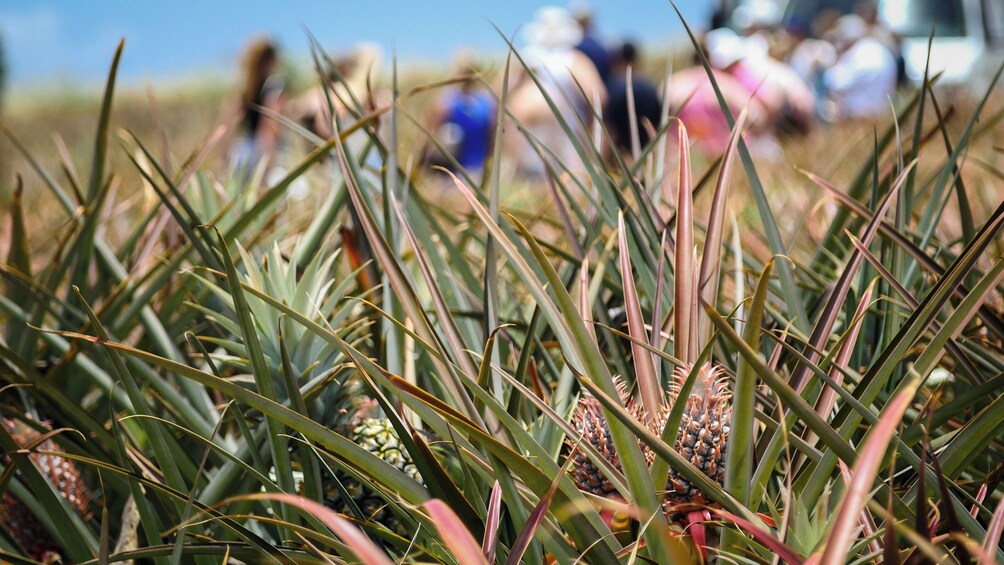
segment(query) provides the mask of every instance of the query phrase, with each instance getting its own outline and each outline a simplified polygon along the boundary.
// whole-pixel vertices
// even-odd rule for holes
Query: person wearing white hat
[[[707,33],[704,40],[709,62],[714,68],[725,70],[742,60],[746,55],[743,39],[732,30],[728,28],[718,28]]]
[[[508,104],[512,115],[540,144],[550,150],[567,166],[578,169],[581,164],[573,145],[548,104],[548,98],[557,106],[559,114],[571,127],[581,141],[587,143],[594,113],[593,104],[604,104],[606,91],[593,63],[581,52],[575,49],[582,37],[582,30],[566,8],[550,6],[538,10],[533,21],[526,25],[522,33],[525,46],[520,52],[526,64],[540,83],[540,88],[525,71],[520,73],[512,83]],[[518,128],[506,128],[505,147],[516,159],[521,170],[533,174],[544,173],[544,165]]]
[[[895,91],[897,76],[896,59],[885,45],[868,34],[869,29],[867,23],[857,15],[848,15],[840,18],[827,36],[837,49],[839,56],[835,64],[824,72],[823,79],[827,92],[835,104],[838,117],[846,119],[870,119],[880,117],[889,111],[889,98]]]

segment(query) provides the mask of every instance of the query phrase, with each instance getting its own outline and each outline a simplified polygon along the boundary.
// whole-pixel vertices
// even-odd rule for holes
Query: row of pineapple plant
[[[63,181],[36,163],[27,187],[44,187],[67,212],[68,223],[51,254],[32,258],[20,204],[14,201],[1,307],[6,321],[0,352],[4,390],[4,506],[0,558],[14,562],[148,560],[159,563],[218,562],[583,562],[816,561],[993,561],[1001,556],[1002,351],[1000,231],[1004,210],[969,209],[965,153],[992,135],[1004,112],[979,105],[958,135],[950,133],[935,91],[922,88],[876,138],[873,155],[846,188],[807,175],[840,205],[821,241],[782,235],[754,162],[743,144],[739,115],[728,152],[699,177],[691,169],[686,129],[669,118],[637,160],[604,165],[597,148],[583,143],[563,121],[585,167],[578,172],[552,162],[551,197],[559,220],[506,212],[500,150],[481,179],[460,170],[454,183],[469,213],[449,212],[423,198],[395,143],[400,108],[352,108],[371,143],[355,155],[337,138],[323,141],[279,182],[260,190],[260,176],[214,175],[203,163],[219,136],[194,154],[163,163],[132,134],[109,148],[109,123],[120,48],[113,62],[86,183],[66,167]],[[139,214],[130,232],[111,236],[101,229],[117,177],[104,166],[112,150],[127,151],[160,204]],[[311,171],[324,193],[308,214],[281,205],[291,183]],[[740,187],[749,188],[755,219],[729,229],[729,208]],[[962,238],[942,240],[949,197],[962,209]],[[694,211],[701,199],[710,202],[707,217]],[[378,154],[381,170],[366,167]],[[952,376],[933,385],[931,374]]]

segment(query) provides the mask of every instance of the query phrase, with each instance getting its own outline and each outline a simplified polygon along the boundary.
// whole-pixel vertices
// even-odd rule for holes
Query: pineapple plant
[[[252,299],[248,304],[252,312],[256,332],[274,381],[280,400],[289,399],[291,385],[303,388],[306,407],[312,418],[347,438],[416,481],[421,482],[417,469],[389,420],[379,415],[378,403],[366,396],[355,369],[346,369],[347,360],[341,351],[299,325],[290,325],[284,333],[279,331],[279,317],[268,304]],[[345,300],[349,279],[339,284],[334,272],[338,254],[326,256],[315,255],[301,270],[294,259],[288,258],[275,245],[260,262],[244,249],[240,251],[246,273],[244,282],[250,288],[291,306],[317,323],[342,328],[359,310],[351,307],[352,301]],[[403,523],[389,508],[384,498],[343,470],[326,468],[322,487],[325,503],[340,513],[353,515],[361,521],[379,524],[396,533],[406,533]],[[246,367],[244,345],[230,339],[204,336],[203,340],[220,345],[216,358],[238,371]],[[211,316],[230,334],[241,336],[240,328],[222,312],[217,313],[205,306],[192,304],[195,308]],[[222,305],[233,306],[227,290],[205,278],[199,277]],[[366,343],[365,324],[348,324],[347,340],[354,343]],[[288,357],[289,368],[283,366],[282,352],[285,347]],[[293,443],[293,450],[302,449]]]
[[[679,182],[675,195],[676,209],[674,296],[675,302],[672,321],[674,353],[680,361],[664,390],[655,357],[639,344],[652,340],[644,327],[624,216],[619,216],[617,238],[620,248],[620,265],[623,282],[623,295],[613,297],[623,310],[622,318],[628,330],[624,335],[634,340],[629,344],[637,388],[637,398],[627,398],[619,379],[615,379],[622,405],[655,435],[661,435],[673,413],[680,415],[672,448],[697,470],[719,486],[724,485],[727,447],[731,425],[731,391],[723,369],[709,361],[697,367],[698,351],[710,340],[710,322],[699,311],[699,302],[713,303],[717,300],[721,266],[721,243],[731,158],[746,119],[741,115],[735,127],[708,218],[707,233],[703,248],[696,247],[688,134],[682,123],[678,124]],[[665,485],[655,485],[663,514],[670,523],[683,525],[700,552],[704,554],[707,543],[703,521],[710,519],[709,507],[713,499],[681,474],[678,468],[668,467]],[[584,394],[573,416],[573,425],[617,470],[621,470],[607,420],[595,399]],[[571,467],[578,488],[603,496],[616,495],[602,473],[584,452],[578,450],[573,456]],[[649,445],[641,445],[644,461],[651,468],[657,457]],[[695,378],[685,395],[684,390],[692,372]],[[652,328],[661,328],[661,320],[652,319]]]
[[[50,453],[39,453],[35,450],[58,453],[62,451],[54,441],[47,439],[35,445],[43,436],[37,429],[19,420],[4,417],[2,424],[21,448],[32,450],[30,459],[66,500],[74,511],[85,520],[89,518],[90,498],[77,465],[72,461]],[[61,561],[63,556],[58,545],[38,519],[20,500],[7,489],[0,500],[0,527],[30,558],[43,563],[56,563]]]

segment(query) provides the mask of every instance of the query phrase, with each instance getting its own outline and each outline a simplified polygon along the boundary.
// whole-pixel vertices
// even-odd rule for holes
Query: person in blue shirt
[[[481,86],[478,69],[464,57],[457,65],[461,80],[456,87],[446,92],[433,112],[429,122],[429,129],[442,147],[458,164],[469,172],[481,170],[492,148],[496,121],[497,105],[494,96]],[[442,166],[448,169],[455,169],[455,165],[437,148],[431,147],[426,152],[426,163],[431,166]]]
[[[586,55],[593,63],[601,79],[605,83],[609,80],[611,69],[611,55],[607,48],[596,38],[592,10],[588,7],[583,5],[574,10],[574,16],[582,31],[582,37],[575,49]]]

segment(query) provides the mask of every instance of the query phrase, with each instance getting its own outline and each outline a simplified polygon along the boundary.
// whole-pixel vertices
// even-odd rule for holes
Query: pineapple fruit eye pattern
[[[576,70],[588,53],[576,50],[548,67],[539,48],[430,70],[384,65],[365,47],[336,57],[307,37],[315,69],[295,85],[280,77],[282,54],[267,39],[251,42],[246,119],[217,120],[223,89],[151,97],[115,80],[124,45],[115,53],[104,96],[87,103],[41,101],[6,112],[1,159],[20,176],[0,179],[0,423],[0,563],[635,563],[1003,562],[1004,274],[1000,73],[975,97],[944,89],[934,80],[886,96],[881,115],[774,130],[765,101],[733,97],[736,79],[717,66],[731,37],[725,32],[705,38],[695,67],[659,54],[624,76],[656,76],[672,64],[692,88],[654,85],[656,112],[619,125],[554,84],[572,78],[617,100],[616,83]],[[582,34],[560,9],[537,14],[571,39]],[[648,90],[640,82],[624,106],[644,106]],[[709,122],[692,121],[699,106]]]

